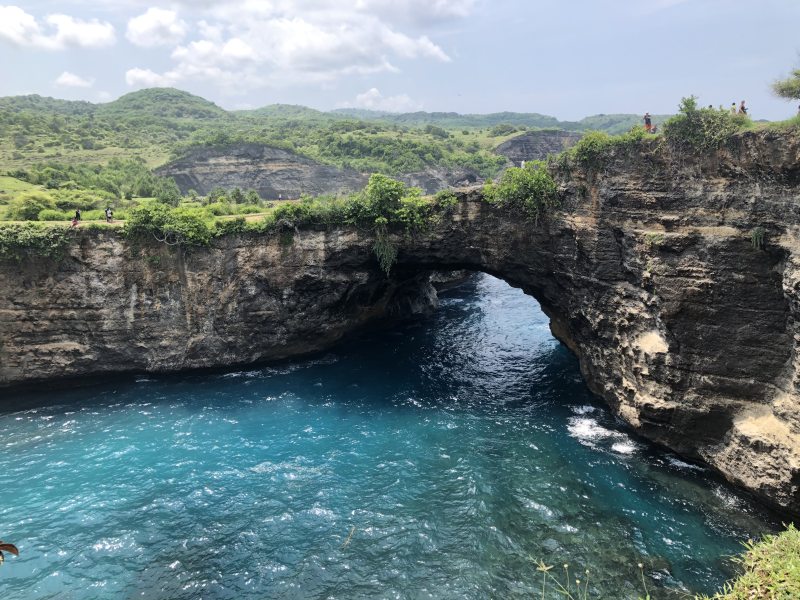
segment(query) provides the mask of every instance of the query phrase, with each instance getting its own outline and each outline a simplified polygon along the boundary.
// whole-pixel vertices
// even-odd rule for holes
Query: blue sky
[[[397,111],[421,110],[471,112],[517,111],[542,113],[574,120],[590,114],[624,112],[672,113],[683,95],[696,94],[702,103],[716,105],[747,100],[754,118],[781,119],[796,114],[797,104],[774,98],[768,84],[800,63],[800,0],[178,0],[168,3],[139,0],[32,1],[0,5],[0,95],[35,93],[63,98],[105,101],[142,87],[173,86],[199,94],[227,108],[249,108],[277,102],[301,104],[321,109],[349,106]]]

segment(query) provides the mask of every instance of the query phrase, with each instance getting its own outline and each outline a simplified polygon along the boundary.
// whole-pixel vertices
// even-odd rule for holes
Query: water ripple
[[[728,573],[724,557],[738,550],[741,540],[775,526],[768,516],[701,468],[657,451],[625,430],[583,386],[574,357],[550,337],[546,318],[530,298],[485,275],[445,295],[436,318],[390,331],[369,333],[321,358],[222,374],[145,378],[43,395],[18,395],[3,404],[20,407],[0,414],[0,486],[7,501],[0,510],[0,532],[23,552],[3,567],[1,591],[9,598],[127,599],[262,598],[518,598],[535,596],[539,581],[532,558],[590,570],[595,597],[635,597],[640,593],[637,562],[645,562],[656,599],[683,590],[711,591]]]

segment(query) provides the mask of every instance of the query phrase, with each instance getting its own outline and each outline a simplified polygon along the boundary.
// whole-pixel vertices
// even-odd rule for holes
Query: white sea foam
[[[622,454],[631,454],[637,451],[637,445],[631,441],[626,441],[624,442],[620,442],[614,443],[611,447],[612,451]]]
[[[627,435],[623,432],[612,430],[602,426],[597,420],[589,417],[579,416],[569,418],[567,429],[570,435],[575,438],[581,443],[592,448],[597,448],[598,444],[604,443],[606,444],[610,443],[610,450],[620,454],[631,454],[636,452],[639,446]]]
[[[580,406],[570,406],[570,408],[575,414],[580,415],[584,415],[596,412],[597,408],[593,406],[587,405]]]
[[[568,429],[569,434],[582,442],[592,442],[613,437],[617,437],[621,435],[600,425],[595,419],[583,417],[573,417],[569,419]]]
[[[667,456],[666,459],[671,465],[679,469],[684,470],[693,470],[702,471],[706,470],[703,467],[685,462],[681,460],[676,457],[671,456]]]

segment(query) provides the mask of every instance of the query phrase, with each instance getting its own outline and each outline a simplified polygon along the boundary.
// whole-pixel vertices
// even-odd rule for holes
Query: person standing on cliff
[[[113,218],[113,213],[109,205],[105,210],[105,215],[107,223],[111,223]]]
[[[737,112],[736,104],[737,103],[733,102],[730,110],[731,114],[735,115]]]
[[[746,115],[748,114],[748,110],[745,105],[745,101],[743,100],[742,100],[738,111],[740,115]]]
[[[646,112],[643,118],[644,119],[645,127],[646,132],[650,133],[651,131],[652,125],[651,116],[649,112]]]

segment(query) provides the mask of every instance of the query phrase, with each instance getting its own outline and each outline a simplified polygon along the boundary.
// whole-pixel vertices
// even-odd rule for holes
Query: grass
[[[742,569],[741,575],[724,586],[723,590],[711,597],[701,596],[696,600],[795,600],[800,598],[800,531],[790,524],[786,531],[777,535],[767,535],[761,541],[745,543],[746,552],[734,560]]]
[[[42,186],[36,185],[8,176],[0,176],[0,205],[5,205],[15,199],[20,195],[35,192],[46,192]],[[0,218],[2,218],[2,206],[0,206]]]

